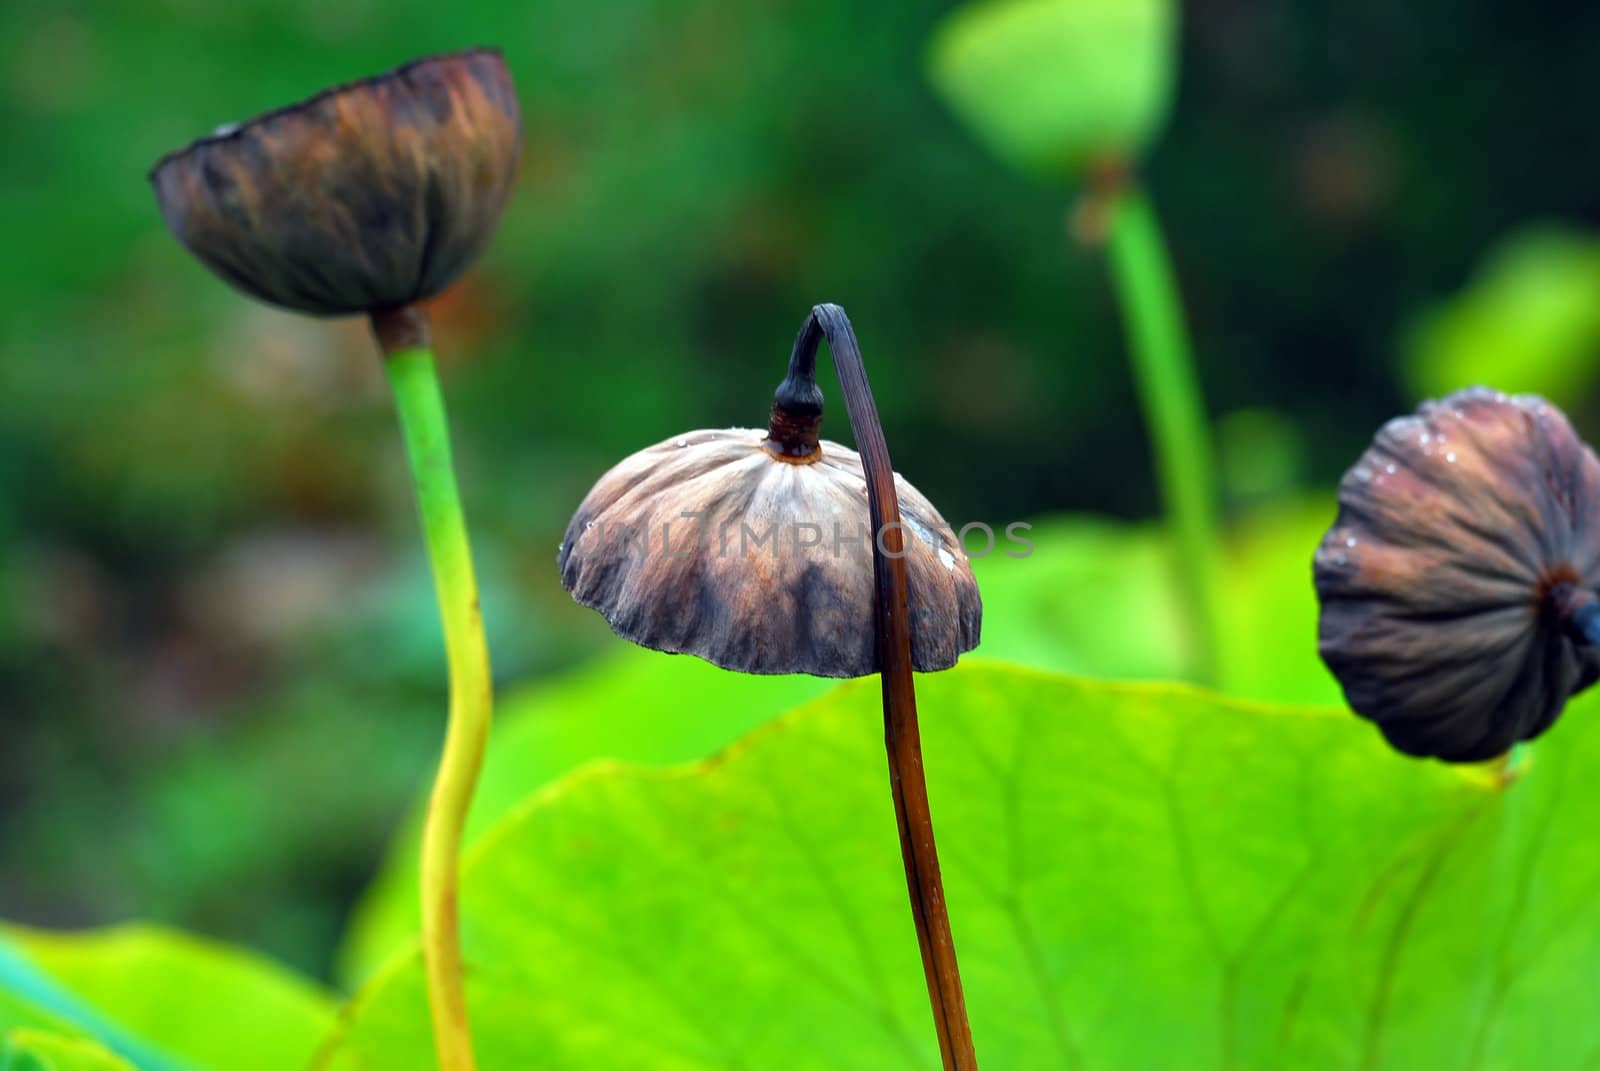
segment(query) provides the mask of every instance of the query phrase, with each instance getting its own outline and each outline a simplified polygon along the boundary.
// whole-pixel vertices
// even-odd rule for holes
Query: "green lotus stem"
[[[1213,457],[1205,414],[1180,301],[1160,226],[1144,192],[1132,183],[1112,196],[1108,249],[1111,274],[1119,299],[1139,396],[1153,448],[1169,528],[1178,557],[1179,573],[1197,677],[1209,683],[1216,682],[1221,622],[1220,577],[1221,560]]]
[[[458,914],[459,857],[463,828],[481,767],[492,718],[492,680],[467,532],[454,473],[445,409],[425,329],[391,338],[374,316],[397,406],[435,583],[446,648],[450,685],[448,729],[424,827],[421,868],[422,942],[437,1053],[442,1071],[472,1071],[475,1067],[463,983]]]

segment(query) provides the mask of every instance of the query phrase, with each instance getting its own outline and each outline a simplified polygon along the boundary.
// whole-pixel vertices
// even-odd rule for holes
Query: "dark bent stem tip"
[[[815,460],[820,454],[819,436],[823,410],[823,395],[815,380],[815,361],[822,330],[813,314],[808,317],[796,338],[791,355],[788,374],[776,390],[765,445],[774,456],[787,461]]]
[[[819,344],[824,335],[823,326],[817,316],[821,309],[838,309],[838,306],[817,306],[800,328],[793,345],[787,375],[775,393],[774,404],[794,415],[820,417],[823,412],[823,395],[815,380],[816,357]],[[848,331],[848,320],[844,324]]]
[[[816,347],[823,334],[814,315],[808,315],[795,339],[794,351],[789,353],[789,372],[773,395],[773,410],[764,445],[774,458],[808,464],[823,456],[818,438],[822,428],[822,392],[816,384]]]

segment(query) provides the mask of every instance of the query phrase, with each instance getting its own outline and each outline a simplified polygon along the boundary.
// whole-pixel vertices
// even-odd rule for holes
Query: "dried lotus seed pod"
[[[385,74],[344,85],[207,136],[159,161],[149,175],[166,222],[178,239],[205,265],[249,295],[275,305],[318,315],[342,315],[396,308],[434,296],[456,279],[489,243],[512,189],[520,150],[520,113],[509,73],[497,50],[476,49],[418,60]]]
[[[853,677],[877,672],[873,619],[874,572],[866,483],[858,452],[816,436],[820,417],[805,417],[775,405],[770,429],[697,430],[665,441],[626,458],[600,479],[575,513],[558,556],[563,583],[579,603],[598,610],[621,637],[656,650],[693,654],[725,668],[759,674],[805,673],[830,677]],[[946,669],[978,643],[982,605],[969,563],[955,534],[928,500],[897,474],[910,600],[913,664],[919,672]]]
[[[1600,462],[1559,410],[1542,399],[1473,388],[1421,405],[1415,414],[1389,421],[1340,484],[1338,517],[1315,554],[1314,581],[1321,604],[1319,650],[1356,713],[1375,722],[1393,746],[1409,754],[1462,762],[1490,759],[1550,728],[1569,698],[1600,677],[1600,612],[1594,592],[1600,581]]]

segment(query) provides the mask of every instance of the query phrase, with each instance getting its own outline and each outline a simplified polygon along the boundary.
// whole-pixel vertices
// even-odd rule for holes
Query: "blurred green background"
[[[143,174],[159,155],[214,127],[424,53],[480,43],[503,47],[521,92],[527,134],[520,188],[489,256],[435,311],[499,680],[534,682],[613,644],[602,620],[571,606],[554,573],[555,548],[570,512],[602,470],[630,451],[689,428],[761,422],[801,317],[819,299],[844,303],[859,330],[896,463],[957,525],[1076,512],[1145,519],[1158,508],[1149,456],[1100,255],[1068,236],[1075,190],[1021,177],[993,158],[944,109],[922,76],[925,41],[948,4],[474,3],[171,0],[164,3],[12,3],[0,8],[0,226],[10,253],[0,263],[0,918],[69,927],[139,916],[250,944],[327,977],[339,931],[408,803],[430,775],[443,713],[443,658],[389,404],[364,324],[313,321],[261,308],[207,275],[164,231]],[[1176,109],[1144,170],[1174,249],[1234,519],[1326,492],[1381,422],[1428,394],[1473,382],[1549,392],[1586,431],[1600,430],[1600,144],[1590,100],[1600,57],[1600,9],[1590,5],[1197,0],[1185,5]],[[1093,569],[1051,597],[1091,620],[1105,599]],[[1140,672],[1124,650],[1097,664],[1106,672]]]

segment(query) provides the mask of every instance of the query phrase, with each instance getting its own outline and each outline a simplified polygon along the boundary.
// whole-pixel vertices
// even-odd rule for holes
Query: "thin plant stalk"
[[[424,314],[410,307],[372,315],[395,400],[433,575],[445,642],[449,677],[449,712],[445,742],[426,817],[421,860],[422,944],[437,1055],[441,1071],[475,1071],[464,989],[458,915],[459,859],[462,833],[482,763],[492,719],[492,679],[468,536],[454,472],[447,421]]]
[[[1216,683],[1221,625],[1221,556],[1217,514],[1215,469],[1207,422],[1180,299],[1160,225],[1145,193],[1131,182],[1110,193],[1108,249],[1110,272],[1122,312],[1135,379],[1153,449],[1168,523],[1177,557],[1196,674],[1208,683]]]
[[[854,332],[842,308],[826,303],[815,307],[796,338],[788,382],[811,381],[818,344],[823,335],[829,341],[857,448],[864,466],[874,544],[875,622],[882,687],[886,750],[905,872],[944,1071],[975,1071],[977,1063],[942,885],[925,778],[915,698],[902,523],[890,457]]]

